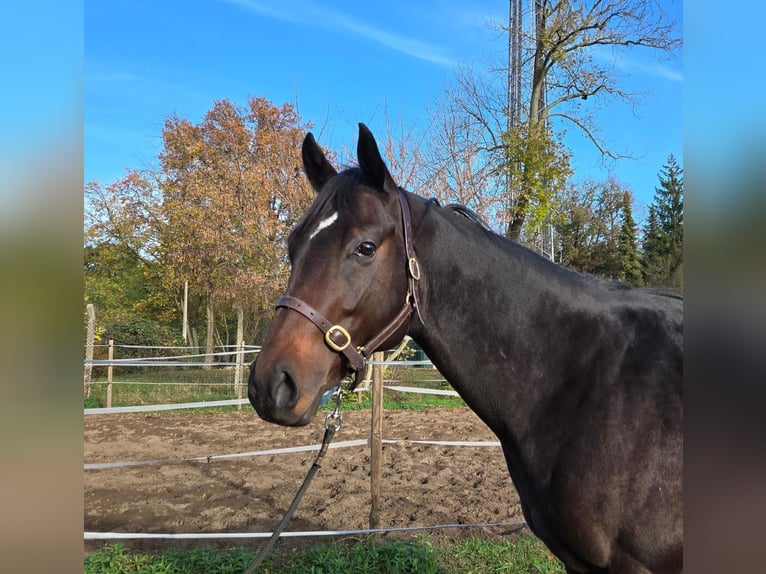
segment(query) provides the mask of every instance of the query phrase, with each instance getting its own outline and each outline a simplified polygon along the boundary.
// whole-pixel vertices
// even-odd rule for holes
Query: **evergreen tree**
[[[623,197],[623,218],[618,241],[618,247],[620,263],[619,279],[628,283],[633,286],[640,286],[643,281],[640,256],[638,250],[636,232],[636,224],[632,212],[632,199],[630,193],[626,191]]]
[[[642,244],[643,256],[642,272],[645,285],[650,286],[658,286],[663,284],[664,270],[667,266],[663,241],[658,222],[655,206],[653,204],[649,209],[649,214],[644,231]]]
[[[683,183],[682,170],[672,153],[659,174],[660,187],[655,189],[655,197],[650,209],[649,219],[645,228],[643,242],[644,264],[643,271],[645,283],[650,286],[671,288],[680,292],[683,287],[682,271],[683,267]]]

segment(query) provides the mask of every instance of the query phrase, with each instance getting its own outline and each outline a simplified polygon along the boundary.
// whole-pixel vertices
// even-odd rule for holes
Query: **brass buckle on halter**
[[[329,328],[325,334],[325,342],[331,349],[337,352],[342,352],[350,345],[351,341],[350,334],[346,329],[339,325],[334,325]],[[345,339],[345,341],[341,343],[337,343],[332,338],[335,333],[340,333]]]
[[[421,275],[418,261],[414,256],[408,260],[408,266],[409,272],[412,278],[416,281],[420,279]]]

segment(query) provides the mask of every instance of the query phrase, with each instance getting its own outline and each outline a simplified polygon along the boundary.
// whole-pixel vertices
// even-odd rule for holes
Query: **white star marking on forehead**
[[[338,219],[338,213],[336,212],[330,216],[323,220],[319,222],[317,228],[313,231],[309,237],[309,240],[313,239],[317,234],[331,225]]]

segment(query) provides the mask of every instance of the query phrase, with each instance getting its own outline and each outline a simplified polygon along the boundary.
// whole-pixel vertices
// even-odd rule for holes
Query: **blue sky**
[[[249,96],[262,96],[276,104],[295,102],[303,120],[313,122],[320,142],[334,149],[353,149],[358,121],[366,122],[376,134],[384,131],[386,113],[394,127],[402,126],[417,133],[429,126],[429,111],[452,77],[457,64],[468,64],[480,71],[504,59],[506,39],[487,24],[507,18],[507,0],[468,3],[460,0],[363,2],[340,0],[207,0],[189,1],[111,0],[85,3],[84,118],[84,180],[108,183],[124,175],[125,169],[151,166],[161,148],[161,131],[165,119],[174,113],[197,123],[219,98],[244,103]],[[659,171],[670,152],[682,159],[682,67],[680,61],[657,61],[650,51],[637,49],[626,54],[619,63],[626,88],[647,94],[636,109],[619,103],[598,113],[598,121],[608,142],[618,151],[628,151],[637,158],[603,166],[595,149],[580,137],[568,136],[576,176],[604,179],[611,174],[634,191],[639,211],[651,202]],[[667,9],[681,18],[681,3],[667,0]]]

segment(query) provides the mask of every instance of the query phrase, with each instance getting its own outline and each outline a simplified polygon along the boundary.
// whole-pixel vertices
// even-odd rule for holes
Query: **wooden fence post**
[[[241,355],[241,345],[243,345],[243,333],[244,313],[242,305],[236,307],[237,314],[236,345],[236,352],[234,386],[235,393],[237,394],[238,398],[241,398],[242,373],[242,366],[243,358]]]
[[[84,374],[84,397],[90,397],[91,391],[92,366],[95,334],[95,312],[93,304],[88,303],[86,307],[88,315],[88,321],[86,345],[86,352]]]
[[[243,380],[244,372],[243,374],[244,366],[244,342],[243,340],[238,343],[236,359],[236,380],[235,385],[237,393],[237,397],[240,401],[242,398],[243,388],[244,384]],[[242,411],[242,404],[238,402],[237,410]]]
[[[383,366],[379,363],[383,361],[384,356],[382,352],[377,352],[372,355],[374,361],[371,393],[372,403],[371,446],[371,509],[369,519],[370,529],[379,528],[380,520],[380,490],[382,459],[382,422],[383,400]],[[372,536],[377,539],[377,534]]]
[[[107,389],[107,408],[112,408],[112,390],[113,372],[113,368],[112,363],[114,355],[114,343],[113,339],[109,339],[108,359],[109,363],[107,369],[108,380]]]

